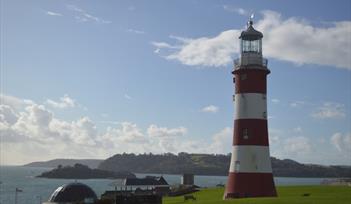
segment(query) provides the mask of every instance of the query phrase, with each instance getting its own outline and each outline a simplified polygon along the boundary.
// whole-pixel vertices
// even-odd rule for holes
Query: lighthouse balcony
[[[267,69],[268,61],[267,59],[262,57],[263,56],[257,56],[256,54],[252,54],[246,53],[248,54],[243,55],[239,58],[234,60],[234,70],[236,70],[240,68],[249,68],[248,64],[249,65],[256,65],[255,68],[260,67],[262,67],[262,69]]]

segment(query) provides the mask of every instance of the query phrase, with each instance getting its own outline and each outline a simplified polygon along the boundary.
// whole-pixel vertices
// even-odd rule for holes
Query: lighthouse
[[[277,195],[273,178],[269,149],[267,117],[267,76],[270,72],[267,66],[267,59],[262,57],[262,42],[263,34],[254,29],[252,19],[249,20],[246,30],[241,33],[240,38],[240,57],[234,61],[234,68],[232,72],[235,86],[235,94],[233,98],[235,104],[235,108],[233,142],[233,146],[229,170],[229,174],[224,196],[224,199],[252,197],[273,197]]]

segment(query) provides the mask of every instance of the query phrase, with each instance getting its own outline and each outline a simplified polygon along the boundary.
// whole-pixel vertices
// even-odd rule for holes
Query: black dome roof
[[[70,183],[59,187],[53,192],[49,199],[49,202],[76,202],[83,201],[87,198],[95,200],[97,199],[97,197],[94,191],[88,186],[84,184],[80,183]]]
[[[248,40],[252,41],[253,40],[257,40],[263,38],[263,34],[260,32],[254,29],[252,25],[253,24],[251,20],[249,23],[249,24],[248,28],[244,31],[242,31],[240,36],[239,38],[244,40]]]

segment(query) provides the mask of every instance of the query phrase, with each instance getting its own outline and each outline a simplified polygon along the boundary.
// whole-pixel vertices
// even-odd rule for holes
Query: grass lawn
[[[351,187],[345,186],[280,186],[282,187],[277,187],[278,197],[274,198],[246,198],[242,199],[222,200],[224,188],[215,188],[203,189],[193,194],[196,197],[197,201],[193,201],[189,200],[184,202],[183,196],[175,197],[165,197],[163,200],[163,204],[193,203],[204,204],[219,204],[223,203],[228,204],[283,204],[345,204],[351,204]],[[306,197],[302,196],[302,195],[309,192],[310,196]]]

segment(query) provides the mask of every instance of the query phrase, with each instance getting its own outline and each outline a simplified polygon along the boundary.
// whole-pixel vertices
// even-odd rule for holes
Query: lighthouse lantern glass
[[[262,53],[262,44],[261,39],[257,39],[259,40],[241,40],[241,52],[244,53],[251,52],[258,53]]]

